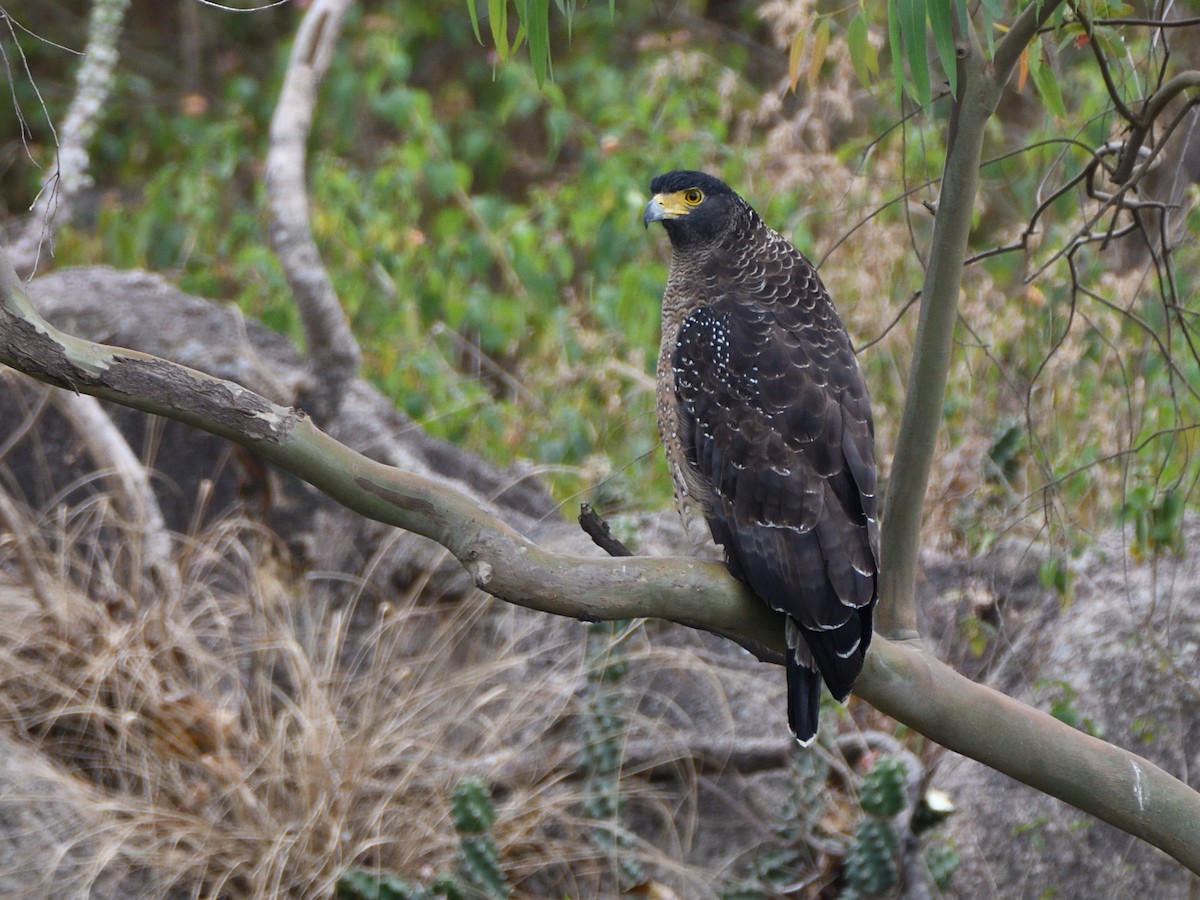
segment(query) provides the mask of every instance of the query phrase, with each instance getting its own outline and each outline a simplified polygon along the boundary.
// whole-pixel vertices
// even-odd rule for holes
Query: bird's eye
[[[703,199],[704,195],[701,190],[693,188],[684,192],[684,199],[686,203],[692,206],[699,205]]]

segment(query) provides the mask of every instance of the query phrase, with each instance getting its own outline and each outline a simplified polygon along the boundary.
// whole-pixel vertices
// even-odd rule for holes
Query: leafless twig
[[[76,79],[76,91],[64,123],[59,133],[56,165],[45,176],[27,222],[10,247],[9,254],[15,268],[23,277],[30,277],[38,266],[43,250],[48,248],[57,229],[69,219],[72,202],[80,190],[91,184],[88,148],[107,100],[119,56],[117,45],[129,0],[93,0],[88,42]]]

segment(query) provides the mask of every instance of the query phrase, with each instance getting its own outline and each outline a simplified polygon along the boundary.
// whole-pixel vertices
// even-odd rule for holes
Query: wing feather
[[[866,388],[848,340],[817,276],[793,249],[799,263],[778,264],[749,291],[734,289],[690,314],[680,327],[673,362],[681,442],[691,473],[707,490],[706,516],[715,539],[724,546],[732,570],[768,604],[792,617],[832,694],[843,700],[857,675],[870,639],[870,615],[875,602],[878,549],[873,431]]]

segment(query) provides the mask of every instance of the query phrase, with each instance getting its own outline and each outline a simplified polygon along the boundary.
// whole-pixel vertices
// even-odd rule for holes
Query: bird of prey
[[[657,419],[675,486],[676,500],[685,522],[702,515],[725,555],[729,570],[772,608],[786,614],[789,727],[804,747],[816,737],[821,679],[836,699],[845,701],[860,670],[870,641],[879,560],[873,425],[867,388],[848,336],[813,265],[722,181],[698,171],[673,171],[653,178],[643,223],[662,221],[672,244],[670,270],[662,302],[662,333],[657,379]]]

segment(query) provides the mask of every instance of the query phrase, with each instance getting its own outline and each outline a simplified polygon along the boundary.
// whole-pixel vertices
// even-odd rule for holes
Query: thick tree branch
[[[880,633],[897,639],[916,636],[915,589],[922,513],[943,407],[964,268],[976,198],[985,129],[1021,53],[1063,0],[1049,0],[1026,8],[997,47],[992,62],[986,61],[977,40],[969,33],[960,44],[959,93],[953,104],[953,130],[948,147],[924,283],[912,364],[909,373],[905,403],[894,454],[883,522],[882,553],[877,626]]]
[[[894,453],[884,515],[877,624],[880,634],[903,638],[916,636],[915,586],[922,511],[938,431],[942,422],[943,399],[951,360],[961,280],[977,186],[984,127],[994,105],[990,84],[984,74],[979,47],[972,47],[960,68],[955,137],[948,152],[924,283],[914,351],[900,427]]]
[[[430,537],[443,545],[465,566],[481,589],[509,602],[555,614],[590,620],[654,616],[730,637],[766,661],[782,662],[784,649],[782,619],[757,600],[719,564],[684,558],[600,558],[551,553],[532,543],[474,501],[447,485],[376,463],[329,437],[301,412],[281,407],[238,385],[142,353],[96,344],[63,334],[38,316],[4,255],[0,253],[0,361],[40,380],[181,421],[240,443],[364,515]],[[1200,795],[1164,771],[1133,754],[1079,732],[1049,716],[966,679],[933,658],[917,644],[876,639],[854,690],[860,697],[950,749],[968,755],[1156,845],[1200,874]]]
[[[270,144],[266,164],[265,184],[270,221],[269,238],[282,266],[302,321],[312,380],[302,400],[323,423],[335,415],[347,386],[357,374],[362,355],[311,234],[305,176],[307,143],[313,119],[317,90],[329,66],[350,0],[316,0],[307,12],[297,34],[270,129]]]

